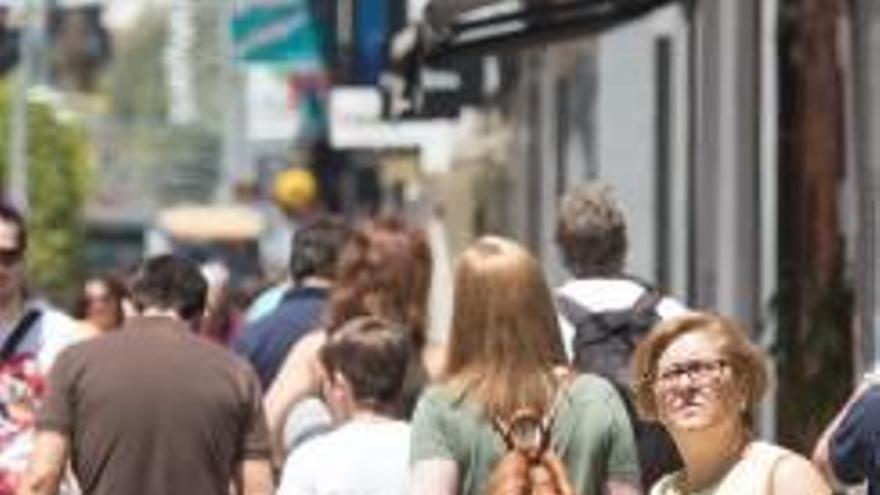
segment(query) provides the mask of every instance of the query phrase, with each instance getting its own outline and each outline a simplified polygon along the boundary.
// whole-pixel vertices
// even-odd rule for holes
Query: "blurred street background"
[[[429,229],[437,261],[433,331],[442,336],[448,312],[450,258],[478,235],[492,231],[522,240],[540,256],[554,285],[567,278],[552,239],[557,200],[571,185],[596,178],[612,184],[628,211],[631,241],[630,273],[655,282],[694,307],[714,308],[744,322],[774,358],[778,385],[760,420],[762,434],[805,452],[849,391],[854,379],[880,359],[880,4],[875,0],[586,0],[566,2],[474,0],[6,0],[0,2],[0,165],[5,195],[27,211],[34,241],[28,260],[33,286],[63,306],[90,272],[131,270],[145,255],[172,250],[224,265],[223,280],[246,298],[284,276],[290,232],[317,210],[331,210],[353,218],[382,210],[401,212]]]

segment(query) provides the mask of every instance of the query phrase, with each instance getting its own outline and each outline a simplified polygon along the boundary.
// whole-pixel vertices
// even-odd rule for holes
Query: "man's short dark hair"
[[[305,277],[316,276],[327,278],[333,278],[338,257],[349,235],[349,228],[341,218],[334,216],[322,216],[296,229],[292,239],[289,266],[291,278],[296,282],[302,281]]]
[[[624,214],[609,186],[599,183],[585,183],[576,187],[565,195],[560,204],[556,228],[556,240],[566,266],[576,277],[618,276],[623,272],[627,249],[627,229]]]
[[[140,310],[151,308],[174,311],[182,318],[189,321],[202,315],[204,309],[208,285],[196,264],[170,255],[161,255],[145,261],[138,272],[132,285],[132,297],[135,304]]]
[[[23,215],[13,206],[4,202],[0,202],[0,220],[13,224],[17,227],[17,246],[19,251],[23,253],[27,248],[27,228]]]
[[[330,375],[337,372],[347,379],[351,387],[355,400],[361,404],[380,410],[394,410],[401,393],[411,352],[411,345],[408,331],[384,320],[373,317],[358,317],[342,325],[329,338],[320,355],[322,363]]]

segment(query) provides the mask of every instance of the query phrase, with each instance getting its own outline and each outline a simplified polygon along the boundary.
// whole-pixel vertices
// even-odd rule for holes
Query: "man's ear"
[[[332,385],[336,388],[338,388],[340,392],[344,392],[347,397],[352,397],[352,389],[349,380],[340,371],[336,370],[330,374],[330,378]]]

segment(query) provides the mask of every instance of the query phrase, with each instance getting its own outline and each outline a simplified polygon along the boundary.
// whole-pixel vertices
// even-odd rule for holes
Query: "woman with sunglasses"
[[[635,390],[637,406],[644,417],[657,420],[668,430],[682,455],[685,467],[660,479],[650,491],[650,495],[824,495],[832,493],[817,471],[804,457],[783,448],[754,439],[751,427],[753,410],[764,393],[768,382],[766,360],[762,352],[748,340],[744,332],[728,318],[708,313],[691,313],[658,324],[636,350],[634,361]]]

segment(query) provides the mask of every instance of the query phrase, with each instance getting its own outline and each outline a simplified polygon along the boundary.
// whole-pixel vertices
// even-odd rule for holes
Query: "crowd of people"
[[[268,290],[241,314],[219,313],[211,289],[216,274],[172,254],[149,258],[129,277],[96,276],[86,281],[71,318],[29,292],[25,281],[26,223],[17,210],[0,204],[0,494],[283,495],[537,495],[824,495],[846,484],[867,482],[870,495],[880,494],[880,378],[872,376],[859,386],[817,443],[812,459],[757,438],[753,427],[754,411],[768,387],[767,358],[734,320],[707,309],[691,309],[650,284],[626,275],[627,229],[623,211],[607,186],[591,182],[571,190],[560,202],[556,241],[572,279],[556,289],[549,286],[538,259],[515,240],[488,235],[473,242],[456,258],[449,337],[441,343],[427,333],[432,255],[424,230],[393,215],[348,222],[332,216],[316,216],[293,233],[288,280]]]

